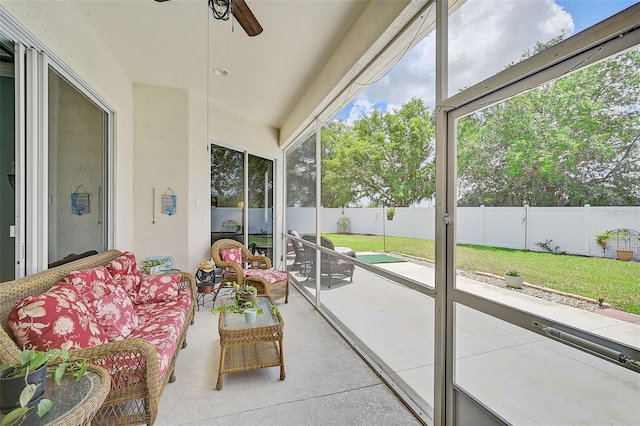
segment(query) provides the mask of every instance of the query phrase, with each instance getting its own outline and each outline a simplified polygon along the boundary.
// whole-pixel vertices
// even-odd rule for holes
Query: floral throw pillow
[[[122,286],[132,300],[135,300],[135,295],[139,289],[141,281],[141,276],[134,254],[128,251],[123,253],[117,258],[111,261],[106,267],[113,278],[115,284]]]
[[[162,302],[175,301],[178,296],[178,291],[181,280],[181,274],[161,274],[159,275],[144,275],[142,278],[140,288],[134,303],[138,304],[155,303]]]
[[[242,253],[240,248],[221,248],[220,251],[221,259],[225,262],[231,262],[235,263],[242,268]],[[234,269],[230,267],[225,267],[225,273],[235,273]]]
[[[59,283],[49,290],[41,294],[27,297],[17,302],[10,312],[8,322],[19,346],[24,347],[33,347],[39,350],[48,350],[52,348],[60,348],[72,350],[96,346],[109,341],[103,329],[97,322],[93,314],[80,294],[70,285],[66,283]]]
[[[103,328],[110,341],[121,340],[127,337],[139,326],[139,316],[135,313],[133,305],[124,288],[119,286],[113,286],[111,292],[99,299],[94,300],[90,306],[95,316],[97,321]]]
[[[95,267],[83,270],[71,272],[65,277],[64,281],[73,286],[89,305],[95,300],[103,297],[111,292],[110,288],[113,284],[112,277],[105,267],[101,266]]]

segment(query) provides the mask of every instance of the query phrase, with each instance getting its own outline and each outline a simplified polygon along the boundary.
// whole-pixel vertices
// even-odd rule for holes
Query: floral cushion
[[[72,350],[96,346],[109,341],[105,332],[93,315],[83,298],[73,286],[67,283],[57,283],[49,290],[41,294],[27,297],[17,302],[10,312],[8,322],[19,346],[24,347],[33,347],[39,350],[47,350],[51,348],[60,348]]]
[[[133,305],[124,288],[119,286],[113,286],[111,292],[99,299],[94,300],[90,306],[98,322],[103,328],[110,341],[121,340],[127,337],[138,327],[139,321],[137,314],[135,313]]]
[[[134,306],[136,312],[140,321],[139,327],[133,331],[130,337],[139,337],[147,341],[153,345],[158,355],[158,361],[159,375],[161,378],[170,363],[176,349],[177,342],[185,322],[187,312],[192,302],[191,297],[191,293],[189,289],[180,289],[177,296],[174,301],[157,303],[150,303]]]
[[[95,300],[99,299],[111,292],[110,288],[113,284],[112,277],[104,266],[98,266],[91,268],[69,273],[64,279],[65,282],[73,286],[89,305]]]
[[[287,273],[288,272],[271,269],[266,270],[260,269],[247,269],[242,271],[245,277],[258,277],[264,279],[268,284],[272,284],[279,281],[286,280],[288,276]]]
[[[227,262],[231,262],[236,264],[242,268],[242,252],[240,248],[220,248],[220,254],[222,261]],[[234,269],[230,267],[225,267],[225,273],[235,273]]]
[[[176,300],[178,294],[178,290],[181,280],[181,274],[162,274],[160,275],[146,275],[142,276],[141,284],[134,303],[138,304],[164,302],[172,301]]]
[[[133,302],[140,287],[141,280],[141,276],[134,254],[128,251],[123,253],[117,258],[108,263],[106,267],[113,278],[114,282],[124,288]]]

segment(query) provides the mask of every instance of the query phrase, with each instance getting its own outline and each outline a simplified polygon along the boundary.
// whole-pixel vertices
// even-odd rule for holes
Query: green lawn
[[[608,259],[563,255],[472,245],[457,245],[457,268],[473,271],[480,271],[502,276],[507,269],[515,269],[522,273],[526,282],[596,299],[601,297],[616,309],[640,315],[640,262],[625,262]],[[355,251],[378,251],[385,250],[434,260],[434,241],[399,237],[389,237],[361,235],[325,234],[337,246],[349,246]]]

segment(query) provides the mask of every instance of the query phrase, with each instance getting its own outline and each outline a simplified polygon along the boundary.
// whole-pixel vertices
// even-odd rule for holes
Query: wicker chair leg
[[[176,380],[175,370],[173,371],[172,371],[170,376],[168,382],[171,383],[175,382]]]
[[[186,337],[182,344],[181,348],[183,349],[187,347],[188,344],[187,343]]]

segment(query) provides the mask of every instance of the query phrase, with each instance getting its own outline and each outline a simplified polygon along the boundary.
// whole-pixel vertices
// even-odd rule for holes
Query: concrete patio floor
[[[278,303],[284,320],[284,347],[287,378],[280,382],[278,367],[224,376],[224,389],[215,391],[219,356],[218,317],[202,308],[189,332],[189,346],[180,353],[176,367],[178,380],[168,386],[161,401],[157,425],[216,424],[260,419],[260,423],[285,425],[346,424],[420,424],[416,418],[298,291],[293,289],[289,304]],[[456,313],[456,383],[488,406],[509,423],[528,425],[637,424],[640,374],[636,373],[464,306],[458,306]],[[397,378],[429,405],[433,405],[433,299],[393,283],[357,267],[353,282],[334,280],[331,289],[323,283],[320,301],[387,366],[389,375]],[[618,340],[640,349],[640,327],[635,324],[550,302],[460,277],[457,284],[465,290]],[[433,269],[407,262],[377,265],[425,283],[433,284]],[[315,283],[294,275],[309,292],[315,294]]]

